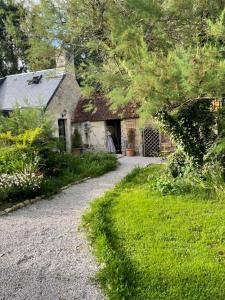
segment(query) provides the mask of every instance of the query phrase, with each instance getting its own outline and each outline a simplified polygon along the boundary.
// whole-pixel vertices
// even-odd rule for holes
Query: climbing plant
[[[168,133],[175,143],[197,164],[202,165],[204,160],[204,156],[212,145],[215,140],[216,136],[216,112],[213,111],[211,107],[211,99],[198,99],[180,107],[176,113],[170,114],[165,111],[161,111],[157,113],[157,119],[161,128]]]

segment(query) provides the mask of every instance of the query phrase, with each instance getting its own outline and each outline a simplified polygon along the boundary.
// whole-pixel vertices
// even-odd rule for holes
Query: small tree
[[[128,143],[127,147],[130,149],[134,149],[135,147],[135,130],[134,128],[130,128],[128,131],[127,135],[128,139]]]

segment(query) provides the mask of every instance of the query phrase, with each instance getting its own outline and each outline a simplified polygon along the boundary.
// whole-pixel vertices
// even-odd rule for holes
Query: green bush
[[[171,114],[166,111],[162,111],[158,113],[157,118],[161,128],[170,136],[177,146],[181,147],[188,156],[194,161],[196,165],[203,165],[204,157],[210,148],[215,142],[217,136],[215,132],[216,122],[216,114],[211,108],[211,99],[206,99],[196,99],[195,101],[191,101],[181,106],[175,113]]]
[[[184,178],[183,177],[179,177],[175,178],[167,176],[161,176],[156,182],[156,189],[164,195],[170,194],[177,195],[184,194],[188,193],[192,191],[192,186],[190,182]]]
[[[224,167],[222,166],[220,161],[214,160],[216,161],[207,162],[209,163],[205,164],[201,174],[201,176],[195,177],[192,178],[193,182],[194,182],[199,185],[203,189],[208,192],[212,193],[218,197],[225,194],[224,170]]]
[[[51,176],[58,176],[66,171],[75,174],[82,174],[83,177],[97,176],[101,175],[110,170],[116,168],[116,156],[102,152],[95,152],[85,153],[79,156],[75,156],[67,153],[55,153],[53,152],[50,157],[49,155],[44,162],[44,171],[46,175]]]
[[[22,149],[18,148],[15,146],[12,146],[8,147],[0,148],[0,174],[2,173],[6,173],[11,174],[17,172],[23,171],[26,167],[27,165],[31,165],[37,158],[38,160],[38,155],[35,154],[35,152],[30,151],[27,149]]]
[[[52,123],[53,123],[51,119],[46,113],[44,109],[35,108],[29,107],[22,109],[17,106],[15,106],[13,110],[14,111],[10,113],[9,117],[5,117],[2,115],[0,115],[0,133],[4,133],[8,131],[9,131],[14,135],[22,134],[23,133],[27,130],[34,130],[37,128],[42,128],[42,129],[47,136],[52,135],[52,127],[53,129]]]
[[[200,168],[194,168],[191,164],[187,164],[187,167],[181,168],[182,172],[177,176],[175,177],[171,175],[171,170],[166,169],[166,173],[157,179],[155,187],[159,191],[164,195],[171,194],[176,195],[183,194],[187,194],[194,191],[203,195],[210,196],[217,198],[225,194],[224,168],[221,164],[221,162],[216,160],[209,160]]]
[[[87,177],[99,176],[115,168],[117,164],[116,156],[103,153],[89,153],[79,156],[75,156],[61,151],[60,141],[53,137],[50,123],[41,110],[29,109],[23,110],[16,108],[14,112],[8,118],[0,117],[0,204],[14,201],[18,201],[39,195],[56,193],[61,187]],[[76,145],[81,145],[81,141],[76,138]]]
[[[81,135],[77,129],[75,129],[73,134],[72,137],[72,147],[75,148],[81,148],[82,146],[82,139]]]
[[[206,156],[205,157],[205,165],[207,166],[212,165],[215,163],[219,164],[221,168],[223,175],[224,179],[225,177],[225,137],[218,139],[215,143],[210,149]]]
[[[45,178],[41,185],[41,194],[50,194],[54,193],[64,186],[77,181],[84,178],[91,177],[99,176],[103,174],[116,168],[117,164],[117,160],[115,155],[101,152],[97,152],[95,153],[91,152],[89,153],[85,153],[79,156],[75,156],[67,153],[53,153],[45,162],[44,167],[45,173]]]
[[[185,153],[182,150],[178,149],[178,150],[169,156],[168,164],[168,168],[167,169],[170,175],[175,178],[183,175],[187,166],[186,165],[187,157]]]

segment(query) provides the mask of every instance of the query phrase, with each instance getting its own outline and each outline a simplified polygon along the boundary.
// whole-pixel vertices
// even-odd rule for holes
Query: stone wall
[[[103,121],[99,121],[97,122],[89,122],[73,124],[73,131],[76,127],[80,133],[82,137],[82,141],[85,147],[91,150],[98,151],[107,151],[106,146],[106,123]],[[143,146],[142,131],[139,127],[139,119],[126,119],[121,121],[121,138],[122,154],[126,154],[127,140],[128,132],[130,128],[135,129],[135,154],[142,156],[143,154]],[[173,146],[171,142],[166,134],[160,133],[160,150],[162,154],[166,154],[173,151]]]
[[[82,137],[82,141],[85,147],[92,150],[99,151],[106,151],[106,129],[105,122],[103,121],[99,121],[95,122],[87,122],[83,123],[73,124],[73,131],[76,127],[80,133]]]
[[[97,151],[107,151],[106,146],[106,125],[104,121],[100,121],[96,122],[89,122],[73,124],[73,131],[76,127],[80,133],[82,137],[82,141],[85,147]],[[136,155],[142,155],[142,134],[138,124],[138,119],[127,119],[125,120],[121,120],[121,139],[122,153],[125,154],[127,145],[127,135],[130,128],[135,128],[135,151]]]
[[[71,138],[72,130],[71,119],[73,118],[73,114],[77,104],[80,98],[80,89],[75,77],[76,76],[67,72],[54,96],[47,108],[47,112],[53,120],[54,124],[55,136],[57,137],[59,136],[58,127],[58,119],[65,119],[66,127],[66,148],[69,153],[71,150]]]
[[[139,127],[139,119],[126,119],[121,121],[121,131],[122,149],[122,153],[125,154],[126,149],[127,145],[128,133],[129,129],[135,129],[135,151],[136,155],[142,155],[142,135],[141,130]]]

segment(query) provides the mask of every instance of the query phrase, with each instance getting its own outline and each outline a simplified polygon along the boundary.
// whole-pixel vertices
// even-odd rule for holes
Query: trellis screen
[[[144,156],[148,157],[151,156],[158,156],[160,152],[160,137],[159,133],[156,129],[152,128],[145,128],[143,131],[143,152]]]

